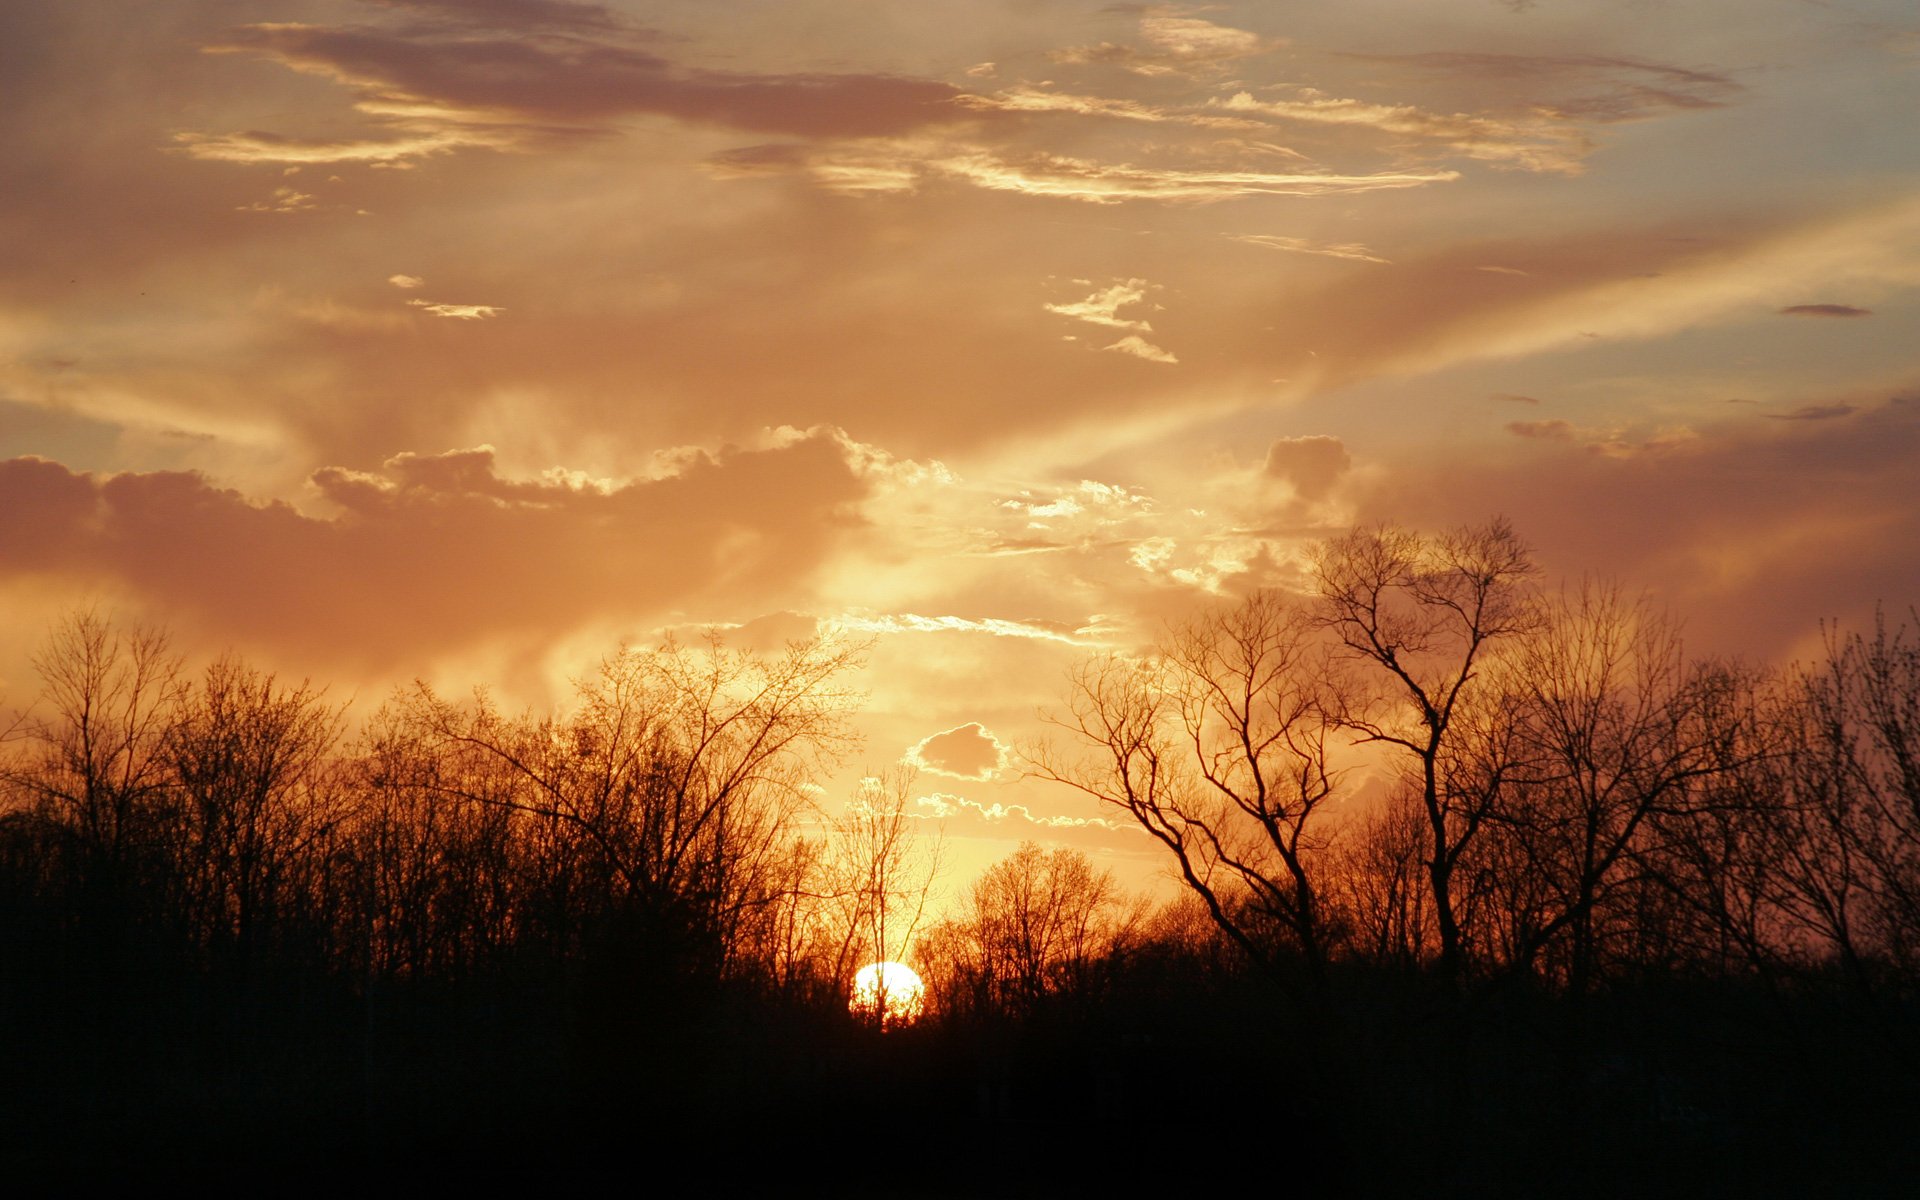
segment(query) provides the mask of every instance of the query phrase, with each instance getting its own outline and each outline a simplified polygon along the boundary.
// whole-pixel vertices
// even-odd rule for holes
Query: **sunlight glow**
[[[926,989],[917,973],[900,962],[886,961],[869,964],[855,974],[849,1008],[855,1015],[878,1021],[884,1028],[909,1024],[923,1015]]]

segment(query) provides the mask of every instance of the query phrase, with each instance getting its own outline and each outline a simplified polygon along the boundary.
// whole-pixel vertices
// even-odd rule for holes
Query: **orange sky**
[[[973,866],[1031,836],[1125,858],[1143,848],[1084,800],[1019,780],[1011,758],[1078,655],[1139,645],[1207,599],[1293,581],[1306,542],[1368,519],[1429,528],[1509,514],[1552,575],[1596,572],[1648,589],[1682,615],[1695,650],[1782,660],[1816,647],[1823,617],[1859,624],[1920,597],[1920,19],[1909,0],[1363,0],[1337,5],[1108,5],[1046,1],[175,0],[158,6],[77,0],[0,9],[0,406],[0,699],[18,705],[34,690],[26,658],[52,612],[89,596],[168,623],[194,652],[230,646],[372,708],[390,683],[417,676],[543,702],[616,642],[719,622],[768,647],[827,622],[873,639],[861,770],[917,760],[922,798]]]

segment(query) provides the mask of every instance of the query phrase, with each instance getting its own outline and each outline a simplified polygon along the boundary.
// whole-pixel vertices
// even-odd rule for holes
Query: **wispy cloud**
[[[842,141],[819,145],[791,143],[744,147],[720,153],[708,161],[715,173],[727,178],[801,172],[829,190],[852,194],[911,193],[930,181],[958,182],[983,189],[1096,204],[1148,201],[1183,204],[1204,204],[1257,196],[1349,195],[1381,190],[1412,188],[1459,179],[1455,170],[1397,171],[1354,174],[1303,170],[1276,172],[1257,169],[1188,169],[1037,153],[1010,158],[978,144],[908,139]]]
[[[1163,108],[1132,100],[1065,93],[1024,86],[988,95],[970,94],[957,97],[956,104],[963,108],[980,111],[1037,114],[1066,114],[1154,124],[1171,123],[1218,129],[1261,129],[1261,122],[1197,110]]]
[[[1165,8],[1151,9],[1139,19],[1138,34],[1145,45],[1108,42],[1064,48],[1050,53],[1049,58],[1058,64],[1098,64],[1115,66],[1143,76],[1191,75],[1217,72],[1238,61],[1265,54],[1286,44],[1283,39],[1268,39],[1246,30],[1220,25],[1192,15]]]
[[[1386,265],[1390,260],[1377,255],[1364,245],[1357,243],[1319,243],[1304,239],[1279,235],[1259,234],[1224,234],[1232,240],[1281,251],[1346,259]]]
[[[518,136],[510,131],[448,126],[435,129],[405,128],[395,122],[396,133],[386,138],[308,139],[259,130],[221,134],[190,132],[175,133],[174,138],[192,158],[239,163],[306,164],[342,163],[390,164],[467,148],[505,149],[518,143]]]
[[[1208,103],[1228,112],[1262,116],[1279,121],[1362,128],[1428,144],[1452,155],[1530,171],[1577,175],[1593,144],[1573,123],[1554,114],[1543,112],[1515,118],[1459,113],[1436,113],[1409,104],[1385,104],[1325,95],[1314,88],[1299,88],[1290,99],[1260,100],[1247,90]]]
[[[1176,364],[1180,361],[1174,354],[1150,342],[1136,334],[1130,334],[1104,347],[1103,350],[1119,352],[1159,364]]]
[[[1872,310],[1842,304],[1826,303],[1814,303],[1789,306],[1778,310],[1780,315],[1837,318],[1854,318],[1872,315]]]
[[[878,74],[754,74],[679,67],[644,47],[596,6],[493,2],[483,6],[507,32],[415,24],[373,26],[266,23],[243,26],[204,48],[210,53],[251,55],[341,85],[375,133],[349,138],[305,138],[276,131],[180,132],[175,138],[193,157],[238,162],[310,163],[335,162],[395,163],[465,148],[518,149],[606,132],[628,118],[651,115],[754,132],[816,137],[868,137],[900,133],[966,116],[952,102],[960,90],[941,82]],[[571,25],[566,33],[525,32],[513,24],[513,18]],[[429,7],[473,16],[475,11],[447,3]]]
[[[480,304],[454,304],[431,302],[420,299],[411,299],[406,302],[409,306],[418,307],[435,316],[463,320],[481,320],[494,317],[505,311],[503,307]]]
[[[421,12],[464,25],[506,30],[564,30],[576,32],[614,31],[631,28],[626,18],[603,5],[572,0],[362,0],[367,3],[386,8]]]
[[[1103,204],[1134,200],[1203,203],[1260,195],[1306,196],[1355,194],[1379,190],[1417,187],[1458,179],[1457,171],[1411,171],[1352,174],[1239,170],[1194,170],[1105,162],[1058,155],[1038,154],[1013,163],[984,150],[942,157],[927,164],[934,170],[983,188]]]
[[[1064,815],[1037,815],[1025,804],[982,803],[963,796],[949,793],[932,793],[916,798],[914,802],[927,818],[946,819],[969,814],[988,823],[996,824],[1011,820],[1049,829],[1096,828],[1119,832],[1127,832],[1138,828],[1130,824],[1123,824],[1100,817],[1072,817]]]
[[[844,614],[826,619],[824,623],[832,628],[849,632],[887,635],[914,633],[977,633],[991,636],[1041,640],[1076,646],[1087,646],[1100,644],[1083,636],[1083,631],[1063,630],[1056,626],[996,618],[973,619],[954,616],[927,616],[910,613],[877,615]]]
[[[1525,91],[1515,101],[1587,120],[1608,122],[1642,118],[1668,111],[1718,108],[1734,101],[1745,89],[1724,73],[1630,58],[1580,54],[1516,54],[1492,52],[1438,51],[1409,54],[1347,54],[1344,58],[1426,74],[1469,78],[1477,82],[1496,80]]]
[[[1129,279],[1094,292],[1082,301],[1060,304],[1047,303],[1042,306],[1045,311],[1102,326],[1146,332],[1151,331],[1151,324],[1145,320],[1118,316],[1118,309],[1144,303],[1149,285],[1144,279]]]
[[[1806,404],[1790,412],[1782,414],[1767,414],[1771,419],[1790,421],[1819,421],[1830,420],[1848,416],[1858,411],[1858,406],[1851,403]]]

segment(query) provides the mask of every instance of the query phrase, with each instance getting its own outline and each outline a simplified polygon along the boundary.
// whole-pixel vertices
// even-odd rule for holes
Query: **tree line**
[[[1425,971],[1461,988],[1514,977],[1575,994],[1648,972],[1775,978],[1835,977],[1865,993],[1909,994],[1920,954],[1920,623],[1877,624],[1871,632],[1828,630],[1821,662],[1777,667],[1687,656],[1674,617],[1617,586],[1588,580],[1548,589],[1512,526],[1501,521],[1431,536],[1389,527],[1359,529],[1316,548],[1302,595],[1265,591],[1174,628],[1153,654],[1099,656],[1075,671],[1059,724],[1069,736],[1036,754],[1036,771],[1123,811],[1156,842],[1221,934],[1249,960],[1308,987],[1340,962]],[[1361,772],[1392,785],[1373,797],[1353,794]]]
[[[1687,655],[1676,618],[1608,583],[1545,585],[1518,534],[1499,520],[1438,534],[1365,527],[1317,546],[1297,588],[1257,592],[1198,611],[1146,651],[1089,656],[1065,680],[1052,738],[1024,749],[1027,774],[1087,794],[1139,830],[1178,884],[1170,900],[1130,894],[1079,850],[1026,844],[938,905],[941,846],[896,768],[829,805],[816,784],[856,752],[852,675],[864,648],[823,636],[760,655],[712,639],[609,654],[563,710],[508,713],[483,691],[452,698],[415,683],[350,728],[344,703],[228,655],[191,672],[162,632],[82,610],[53,627],[35,661],[42,689],[0,725],[0,1016],[21,1031],[17,1086],[0,1105],[11,1134],[63,1148],[116,1104],[144,1112],[120,1161],[233,1154],[210,1130],[247,1125],[266,1155],[330,1139],[392,1160],[442,1146],[532,1149],[513,1132],[542,1113],[610,1144],[715,1111],[815,1131],[854,1110],[905,1125],[929,1111],[958,1124],[1067,1113],[1098,1126],[1179,1094],[1260,1097],[1155,1119],[1290,1123],[1329,1140],[1326,1170],[1463,1171],[1460,1123],[1496,1110],[1527,1138],[1780,1139],[1766,1080],[1873,1097],[1875,1116],[1834,1119],[1844,1138],[1917,1106],[1901,1083],[1920,1067],[1920,620],[1828,632],[1819,662],[1775,667]],[[847,1005],[854,968],[881,958],[908,961],[926,978],[926,1018],[909,1030]],[[1407,1130],[1398,1159],[1325,1122],[1335,1109]],[[1703,1052],[1732,1029],[1742,1050]],[[908,1105],[875,1080],[918,1089]],[[1772,1074],[1747,1075],[1756,1046]]]

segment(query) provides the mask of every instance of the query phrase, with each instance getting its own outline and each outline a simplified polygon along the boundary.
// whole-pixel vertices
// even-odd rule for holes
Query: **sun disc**
[[[918,974],[903,964],[891,961],[872,963],[860,969],[854,976],[850,1010],[857,1015],[870,1019],[878,1019],[882,1025],[910,1024],[923,1013],[926,987]]]

